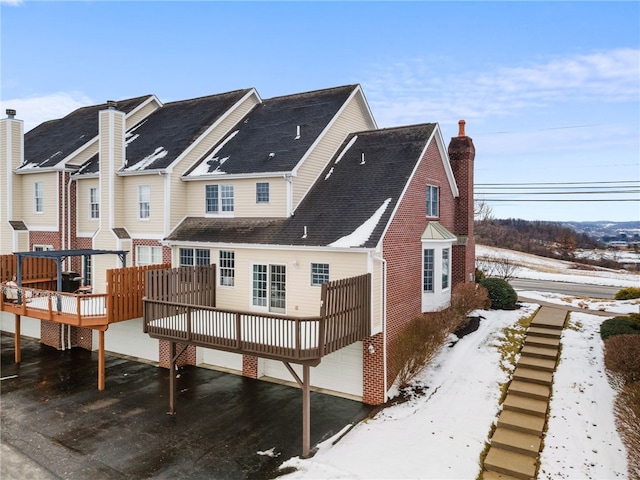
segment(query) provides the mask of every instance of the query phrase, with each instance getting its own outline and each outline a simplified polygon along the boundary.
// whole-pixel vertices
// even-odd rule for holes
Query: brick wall
[[[189,344],[179,356],[176,362],[176,366],[192,365],[196,366],[196,346]],[[165,368],[169,368],[170,364],[170,342],[165,340],[159,340],[159,366]],[[179,343],[176,345],[176,353],[181,351],[184,345]]]
[[[61,339],[62,329],[62,325],[58,323],[42,320],[41,323],[40,341],[41,343],[55,348],[59,350],[62,349],[62,343]]]
[[[405,323],[420,314],[422,309],[422,246],[421,237],[429,220],[437,220],[448,230],[453,230],[455,205],[453,196],[436,142],[432,141],[420,162],[383,240],[383,255],[387,263],[387,320],[386,324],[387,348],[390,354],[390,346]],[[379,404],[385,400],[382,358],[378,358],[378,353],[383,351],[382,334],[365,339],[363,382],[365,403]],[[440,190],[439,218],[426,218],[426,185],[438,186]],[[387,370],[387,386],[392,384],[398,372]],[[374,355],[369,354],[367,347],[369,343],[373,344],[376,351]]]
[[[242,374],[243,376],[256,379],[258,376],[258,357],[247,355],[243,355],[243,359]]]
[[[93,330],[91,329],[80,327],[76,327],[72,326],[71,329],[70,339],[70,343],[72,347],[78,347],[83,348],[87,350],[92,350],[92,338]]]

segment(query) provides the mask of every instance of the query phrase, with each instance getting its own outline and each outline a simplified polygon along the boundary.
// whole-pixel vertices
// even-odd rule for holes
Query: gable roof
[[[230,92],[180,101],[166,103],[138,124],[127,131],[126,135],[125,166],[118,171],[124,173],[163,170],[172,164],[187,148],[236,103],[253,89],[243,89]],[[80,167],[74,175],[85,175],[99,173],[99,157],[97,153]]]
[[[347,138],[337,154],[328,165],[324,172],[300,205],[292,217],[280,219],[235,218],[187,218],[168,236],[166,240],[185,242],[262,244],[277,245],[355,247],[373,248],[377,246],[409,180],[417,164],[420,160],[437,125],[432,123],[397,128],[360,132]]]
[[[54,167],[71,154],[93,139],[98,135],[98,111],[107,109],[107,103],[80,108],[62,118],[45,122],[26,133],[24,137],[24,163],[18,170],[26,171],[30,169]],[[118,108],[125,113],[129,113],[153,95],[147,95],[118,101]]]
[[[186,173],[184,177],[195,177],[211,175],[285,172],[292,171],[359,85],[344,86],[266,99],[249,113],[228,136],[204,156],[203,160]]]

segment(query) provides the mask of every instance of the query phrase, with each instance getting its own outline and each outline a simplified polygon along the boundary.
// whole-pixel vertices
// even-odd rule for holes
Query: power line
[[[476,183],[475,186],[499,186],[522,185],[526,185],[524,186],[533,185],[587,185],[610,184],[637,183],[640,184],[640,180],[628,180],[626,181],[604,181],[582,182],[534,182],[510,183]]]
[[[607,191],[590,191],[568,192],[565,191],[561,192],[527,192],[526,195],[567,195],[590,194],[617,194],[640,193],[640,190],[611,190]],[[478,194],[505,195],[519,194],[517,192],[500,192],[486,191],[484,192],[474,192]]]
[[[640,202],[640,198],[620,199],[508,199],[500,198],[502,199],[483,198],[482,200],[486,202]]]

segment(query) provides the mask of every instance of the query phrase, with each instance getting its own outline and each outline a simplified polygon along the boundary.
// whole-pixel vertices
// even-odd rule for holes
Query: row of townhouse
[[[446,146],[436,122],[378,130],[359,84],[264,99],[253,88],[163,104],[154,94],[81,108],[60,119],[48,121],[23,134],[23,123],[11,109],[0,123],[0,254],[43,249],[96,249],[129,251],[130,264],[217,265],[217,308],[284,315],[317,316],[322,283],[364,274],[371,274],[371,335],[327,356],[313,370],[311,386],[374,404],[383,403],[397,373],[388,368],[389,345],[405,323],[420,313],[448,306],[453,286],[473,279],[475,252],[473,236],[473,178],[474,146],[460,121],[460,133]],[[182,362],[211,365],[256,378],[292,379],[281,361],[192,346],[186,351]],[[167,347],[143,333],[142,319],[110,325],[106,338],[106,350],[167,365]],[[105,290],[105,269],[121,267],[114,256],[96,255],[84,266],[69,259],[66,268],[80,273],[97,293]],[[61,333],[46,322],[34,322],[22,332],[58,348]],[[11,331],[11,323],[3,317],[2,329]]]

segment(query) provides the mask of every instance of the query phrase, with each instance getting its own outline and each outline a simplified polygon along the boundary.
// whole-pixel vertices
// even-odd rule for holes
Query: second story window
[[[99,199],[98,188],[90,188],[89,191],[90,215],[90,219],[99,219]]]
[[[439,187],[435,186],[427,185],[426,190],[426,217],[439,217]]]
[[[269,203],[269,182],[260,182],[256,184],[256,203]]]
[[[149,219],[150,215],[150,189],[149,185],[138,185],[138,219]]]
[[[44,205],[43,190],[43,186],[42,182],[34,182],[34,211],[37,213],[43,213]]]
[[[206,185],[205,190],[205,214],[216,214],[234,211],[234,189],[233,185],[220,185],[215,184],[211,185]]]

